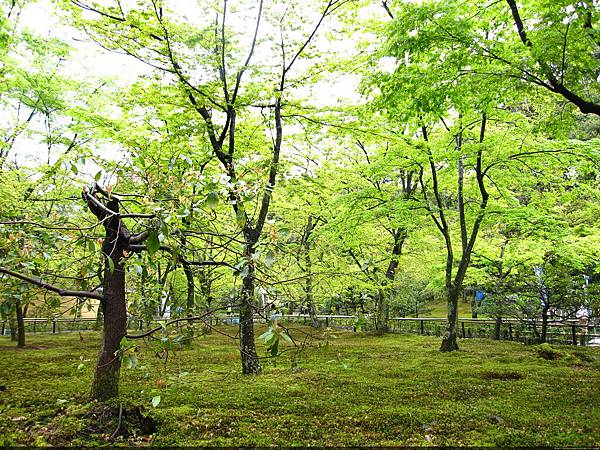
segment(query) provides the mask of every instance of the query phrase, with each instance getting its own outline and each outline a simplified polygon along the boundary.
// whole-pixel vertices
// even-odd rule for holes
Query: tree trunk
[[[8,321],[10,333],[10,338],[11,342],[17,342],[18,340],[18,336],[17,323],[16,316],[11,310],[11,312],[8,318]]]
[[[189,264],[183,264],[183,268],[187,283],[186,313],[188,316],[192,316],[195,311],[195,289],[194,276],[191,268]]]
[[[455,351],[459,349],[457,341],[458,306],[458,290],[454,287],[450,287],[448,290],[448,319],[445,333],[443,337],[440,349],[441,352],[448,352]]]
[[[544,344],[547,340],[547,334],[548,318],[549,320],[548,313],[548,309],[543,307],[542,312],[542,322],[541,327],[540,342]]]
[[[121,361],[120,344],[127,331],[127,313],[126,306],[125,273],[122,263],[124,253],[129,247],[130,234],[126,226],[117,215],[109,216],[88,200],[88,204],[93,213],[103,222],[106,232],[102,248],[102,253],[105,259],[104,271],[102,309],[103,315],[103,340],[96,365],[91,392],[92,400],[104,401],[119,396],[119,380]],[[106,209],[119,213],[119,200],[113,197],[106,203]]]
[[[239,311],[239,326],[240,348],[243,374],[257,374],[261,372],[261,368],[255,346],[253,324],[255,267],[252,258],[256,241],[249,236],[254,230],[246,233],[246,243],[244,247],[244,256],[246,256],[248,272],[242,283],[241,299],[241,303]]]
[[[476,296],[476,290],[473,290],[471,297],[470,304],[471,302],[471,312],[472,318],[477,318],[478,316],[478,302]]]
[[[494,336],[494,340],[500,340],[501,330],[502,318],[500,317],[496,317],[495,321]]]
[[[383,332],[388,332],[388,306],[382,289],[379,289],[376,296],[377,317],[376,320],[376,330]]]
[[[312,262],[308,247],[305,247],[305,253],[306,273],[307,273],[305,285],[305,292],[306,296],[305,299],[311,321],[311,325],[315,328],[320,328],[320,323],[317,317],[316,307],[314,298],[313,287]]]
[[[92,386],[92,399],[102,401],[119,396],[119,376],[121,363],[120,346],[121,340],[125,336],[127,328],[127,320],[125,290],[125,272],[121,264],[120,258],[116,258],[113,274],[107,267],[105,271],[104,288],[104,298],[102,302],[103,318],[103,342],[98,358]]]
[[[24,348],[26,343],[25,332],[24,316],[23,312],[23,308],[20,301],[18,299],[15,303],[16,316],[17,326],[17,336],[18,340],[17,347]]]

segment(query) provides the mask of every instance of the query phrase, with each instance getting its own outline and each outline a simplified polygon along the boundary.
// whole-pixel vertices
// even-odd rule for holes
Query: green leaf
[[[155,408],[160,404],[161,400],[161,396],[156,396],[152,398],[151,401],[152,406]]]
[[[158,235],[158,230],[152,230],[149,234],[146,243],[146,245],[148,252],[151,256],[153,255],[159,250],[160,246],[160,241]]]
[[[268,330],[259,336],[259,340],[260,339],[264,341],[267,342],[272,338],[274,334],[272,330],[270,329]]]
[[[132,368],[132,364],[131,359],[129,355],[124,355],[122,358],[122,364],[125,369],[129,369]]]
[[[87,243],[88,249],[91,253],[95,253],[96,251],[96,244],[94,240],[88,240]]]
[[[111,274],[114,273],[115,267],[114,261],[113,260],[110,256],[106,256],[107,263],[109,268],[109,270]]]
[[[245,264],[242,268],[240,272],[240,275],[242,279],[244,279],[248,276],[249,272],[249,268],[248,264]]]
[[[293,342],[290,336],[286,333],[285,334],[284,332],[280,333],[281,338],[282,337],[288,342],[292,344],[293,344]]]
[[[246,224],[247,219],[246,217],[245,210],[241,207],[239,207],[236,212],[236,219],[237,225],[241,228],[243,228]]]
[[[265,258],[265,265],[270,268],[273,264],[274,263],[275,255],[273,251],[271,250],[269,250],[266,255]]]
[[[219,203],[219,197],[217,193],[213,191],[211,191],[207,196],[206,200],[206,204],[209,208],[213,210],[216,209]]]
[[[101,178],[102,174],[102,171],[99,171],[95,174],[94,179],[97,183]]]

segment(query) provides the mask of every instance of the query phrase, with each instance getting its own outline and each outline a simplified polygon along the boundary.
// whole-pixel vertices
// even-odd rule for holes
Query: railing
[[[547,324],[546,341],[550,343],[573,345],[600,345],[600,326],[581,324],[577,321],[570,321],[560,322],[552,321]],[[388,319],[388,332],[426,335],[433,336],[442,336],[445,331],[447,318],[403,318],[398,317]],[[534,324],[514,319],[501,319],[498,336],[500,340],[510,340],[529,344],[539,341],[539,334],[541,330],[541,323]],[[494,339],[496,335],[496,321],[492,319],[473,319],[465,318],[458,320],[458,333],[460,338],[483,338]],[[376,329],[376,318],[368,315],[362,317],[348,316],[317,315],[323,325],[330,327],[368,331]],[[281,316],[282,321],[299,322],[310,324],[310,316],[306,315]]]
[[[26,334],[35,333],[55,333],[100,330],[103,325],[95,318],[23,318]],[[140,320],[131,317],[128,322],[128,329],[143,329],[144,323]],[[5,336],[10,334],[10,330],[8,321],[4,320],[1,325],[1,331],[0,336]]]
[[[552,343],[574,345],[600,345],[600,326],[592,325],[584,325],[574,321],[567,322],[548,322],[546,341]],[[24,318],[26,333],[55,333],[100,330],[102,325],[94,318]],[[442,336],[445,330],[446,318],[403,318],[397,317],[388,319],[388,332],[437,336]],[[532,344],[538,340],[541,326],[538,322],[536,330],[533,323],[528,323],[514,319],[501,319],[498,336],[502,340],[508,340]],[[376,317],[371,315],[360,316],[340,315],[318,315],[317,318],[323,326],[358,331],[371,331],[376,329]],[[496,321],[492,319],[466,319],[458,319],[458,333],[460,338],[483,338],[494,339],[496,335]],[[304,314],[287,315],[279,314],[272,314],[272,319],[277,317],[278,321],[311,325],[311,316]],[[216,315],[205,319],[211,325],[236,324],[240,321],[236,315]],[[159,318],[149,322],[131,316],[128,321],[128,330],[142,330],[151,328]],[[10,334],[8,322],[2,321],[0,337]],[[265,317],[256,315],[253,320],[258,323],[266,322]]]

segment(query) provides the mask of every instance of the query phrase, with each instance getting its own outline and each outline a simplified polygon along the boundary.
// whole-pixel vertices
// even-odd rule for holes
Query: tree
[[[254,257],[269,211],[273,192],[280,172],[280,161],[284,134],[282,112],[286,94],[291,87],[290,77],[292,69],[314,39],[324,20],[345,4],[347,0],[330,0],[324,3],[316,21],[301,40],[286,39],[287,28],[291,26],[288,8],[282,13],[275,13],[275,28],[280,35],[275,58],[280,60],[275,69],[254,66],[250,72],[254,77],[244,85],[242,81],[255,55],[264,14],[262,0],[254,9],[254,26],[249,38],[250,43],[243,57],[227,22],[231,12],[227,0],[215,11],[216,21],[202,29],[184,22],[159,1],[151,0],[127,11],[121,8],[102,8],[80,1],[73,1],[75,23],[85,29],[106,48],[122,51],[144,62],[162,72],[168,81],[176,85],[182,99],[187,100],[187,106],[197,113],[202,125],[201,134],[210,142],[210,147],[231,187],[226,195],[244,239],[239,339],[243,374],[259,373],[261,369],[254,342],[253,321],[256,271]],[[273,135],[266,168],[256,182],[260,184],[262,192],[255,204],[256,208],[250,208],[237,189],[242,181],[240,170],[245,155],[239,148],[239,141],[248,139],[243,134],[253,125],[248,105],[252,105],[272,112],[271,120],[261,125]],[[95,12],[97,20],[85,20],[81,11]],[[255,216],[250,215],[252,210],[257,211]],[[244,127],[244,117],[249,126]],[[260,76],[268,83],[260,82]]]

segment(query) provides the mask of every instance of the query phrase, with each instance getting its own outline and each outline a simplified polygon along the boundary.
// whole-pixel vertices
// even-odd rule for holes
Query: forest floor
[[[558,352],[549,352],[547,347],[476,339],[460,341],[461,351],[447,354],[438,353],[439,338],[408,335],[378,335],[329,330],[293,360],[289,355],[263,361],[264,374],[257,376],[242,376],[235,342],[217,332],[194,340],[190,347],[172,351],[166,363],[149,344],[140,344],[137,367],[122,370],[121,401],[113,403],[113,415],[102,430],[98,425],[98,405],[86,402],[100,339],[99,333],[30,336],[28,349],[4,349],[14,345],[6,339],[0,339],[0,390],[0,445],[48,445],[269,446],[311,445],[348,446],[410,445],[441,446],[592,446],[600,444],[600,349],[553,346]],[[124,404],[125,416],[137,405],[139,413],[154,420],[156,430],[132,427],[124,416],[121,426],[115,412]],[[151,398],[161,397],[157,407],[151,406]],[[265,351],[263,343],[256,341],[262,355]]]

